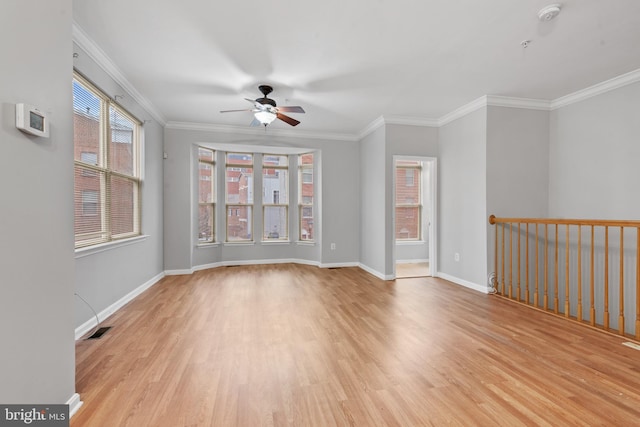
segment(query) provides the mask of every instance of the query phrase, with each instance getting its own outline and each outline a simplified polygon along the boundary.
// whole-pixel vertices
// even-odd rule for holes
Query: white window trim
[[[77,259],[93,255],[99,253],[142,242],[150,236],[142,234],[138,236],[96,244],[91,246],[86,246],[75,249],[75,258]]]

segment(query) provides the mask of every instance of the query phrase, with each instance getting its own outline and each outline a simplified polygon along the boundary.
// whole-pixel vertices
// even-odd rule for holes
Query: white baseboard
[[[194,270],[195,269],[178,269],[176,270],[165,270],[164,273],[166,276],[177,275],[188,275],[193,274]]]
[[[98,321],[102,322],[123,306],[165,277],[166,273],[162,272],[127,294],[114,303],[98,313]],[[96,326],[95,322],[95,318],[91,318],[75,329],[75,339],[77,340]]]
[[[396,263],[405,263],[409,264],[414,263],[428,263],[429,261],[429,259],[407,259],[405,260],[396,260]]]
[[[189,270],[176,270],[182,272],[178,274],[189,274],[197,271],[209,269],[213,268],[233,266],[252,265],[279,264],[283,264],[287,263],[308,265],[315,266],[319,266],[319,262],[300,259],[261,259],[259,260],[247,260],[227,261],[223,261],[215,263],[212,263],[195,266],[192,268],[190,273],[185,272]]]
[[[364,264],[360,263],[359,262],[359,267],[369,273],[383,280],[393,280],[395,279],[394,275],[385,275],[382,273]]]
[[[315,266],[321,268],[332,268],[355,267],[359,267],[372,274],[384,280],[393,280],[393,277],[389,276],[385,276],[378,272],[365,266],[364,268],[359,262],[325,263],[320,263],[315,261],[300,259],[272,259],[227,261],[198,265],[190,269],[166,270],[164,275],[188,275],[198,271],[215,268],[232,266],[251,265],[278,264],[288,263]]]
[[[319,267],[322,268],[337,268],[354,267],[358,267],[360,266],[358,262],[345,262],[341,263],[328,263],[320,264]]]
[[[491,291],[488,287],[479,285],[475,283],[446,274],[447,273],[438,272],[435,276],[454,283],[471,289],[483,293],[487,294]]]
[[[66,403],[69,407],[69,418],[73,417],[73,416],[83,404],[84,403],[80,400],[80,396],[78,393],[74,393],[68,400]]]

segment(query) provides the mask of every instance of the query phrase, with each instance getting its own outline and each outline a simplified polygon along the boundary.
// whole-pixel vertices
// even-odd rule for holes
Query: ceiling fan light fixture
[[[255,113],[255,118],[262,124],[266,126],[267,125],[271,123],[275,120],[277,116],[273,113],[268,111],[260,111]]]

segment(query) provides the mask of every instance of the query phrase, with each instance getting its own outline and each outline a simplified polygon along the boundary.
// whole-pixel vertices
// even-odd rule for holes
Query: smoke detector
[[[561,8],[561,4],[551,4],[541,9],[538,13],[538,18],[541,22],[545,22],[550,21],[556,17],[560,12]]]

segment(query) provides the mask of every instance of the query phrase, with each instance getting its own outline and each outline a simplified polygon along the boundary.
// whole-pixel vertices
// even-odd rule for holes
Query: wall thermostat
[[[22,103],[16,104],[16,127],[20,130],[26,133],[46,138],[49,137],[49,120],[46,114],[33,106]]]

